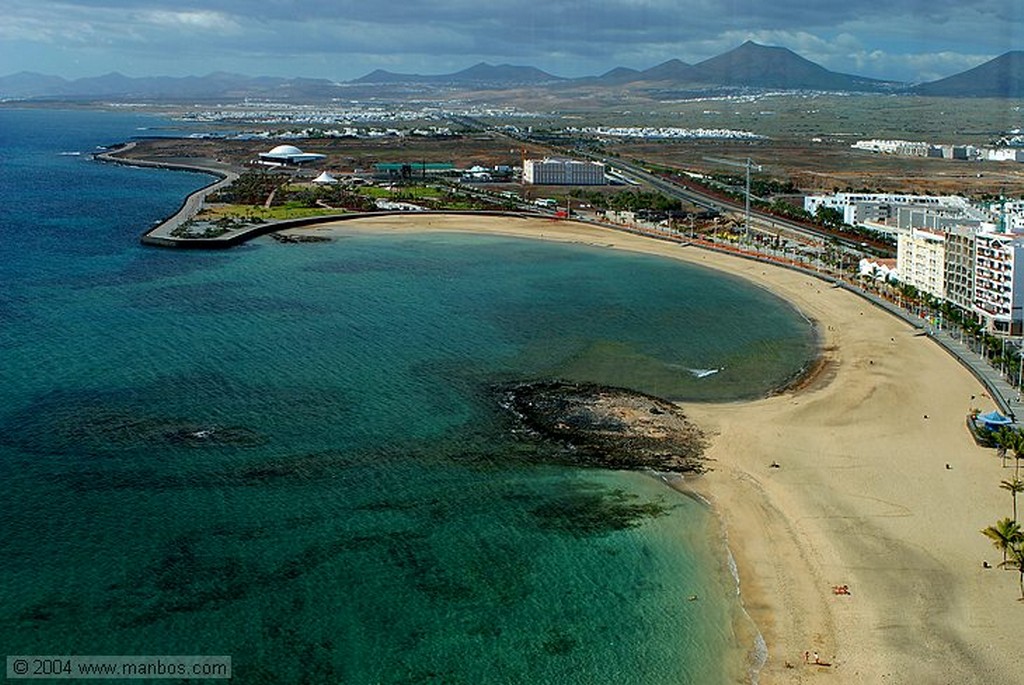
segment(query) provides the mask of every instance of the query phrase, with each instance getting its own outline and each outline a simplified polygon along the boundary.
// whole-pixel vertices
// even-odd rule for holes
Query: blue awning
[[[993,411],[988,413],[979,415],[978,419],[984,423],[987,427],[1005,425],[1013,423],[1013,420],[1000,414],[998,411]]]

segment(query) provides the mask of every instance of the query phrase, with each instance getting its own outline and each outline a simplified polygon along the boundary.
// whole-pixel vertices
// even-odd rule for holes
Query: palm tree
[[[1015,545],[1019,547],[1024,540],[1024,535],[1017,521],[1009,518],[1005,518],[996,522],[996,524],[983,529],[981,532],[992,540],[994,546],[1002,552],[1003,556],[1003,563],[1006,563],[1008,550]]]
[[[1024,458],[1024,429],[1010,429],[1005,427],[1007,432],[1003,440],[1007,451],[1012,450],[1015,461],[1015,479],[1019,476],[1020,461]]]
[[[1009,450],[1013,449],[1016,440],[1017,432],[1005,426],[1001,426],[998,430],[992,433],[992,439],[997,448],[997,455],[1002,459],[1002,467],[1005,468],[1005,463]]]
[[[1024,492],[1024,481],[1018,477],[1015,476],[1014,478],[1001,481],[1000,487],[1010,492],[1013,500],[1013,520],[1017,522],[1017,511],[1016,498],[1018,493]]]
[[[1013,568],[1019,572],[1020,601],[1024,601],[1024,541],[1019,540],[1008,548],[1009,559],[1002,562],[999,566]]]

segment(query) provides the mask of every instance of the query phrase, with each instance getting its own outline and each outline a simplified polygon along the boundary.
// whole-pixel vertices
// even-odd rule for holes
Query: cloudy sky
[[[561,76],[595,75],[619,65],[643,69],[675,57],[693,63],[724,52],[747,40],[786,47],[833,70],[874,77],[912,81],[932,80],[969,68],[1009,50],[1024,49],[1024,2],[1020,0],[773,0],[521,0],[501,3],[484,0],[298,0],[4,0],[0,21],[0,75],[26,70],[74,78],[118,71],[131,76],[204,74],[224,70],[250,75],[301,76],[348,80],[378,68],[411,73],[443,73],[462,69],[480,61],[532,65]]]

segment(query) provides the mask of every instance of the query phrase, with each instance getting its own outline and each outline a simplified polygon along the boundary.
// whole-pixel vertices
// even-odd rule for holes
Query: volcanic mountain
[[[766,46],[748,41],[733,50],[694,65],[691,70],[693,79],[706,84],[751,88],[774,88],[790,90],[866,91],[871,92],[892,90],[898,84],[864,77],[831,71],[798,55],[787,48]]]
[[[965,97],[1024,98],[1024,51],[1017,50],[1006,53],[969,70],[935,81],[918,85],[911,90],[916,94],[930,96]]]
[[[386,84],[405,83],[501,86],[510,85],[535,85],[563,81],[562,77],[555,76],[534,67],[504,64],[494,66],[483,61],[466,69],[453,73],[434,75],[402,74],[379,69],[351,82],[358,84]]]
[[[21,72],[0,78],[0,97],[19,98],[38,98],[79,100],[97,98],[120,100],[179,101],[259,96],[286,99],[321,99],[333,95],[334,83],[324,79],[261,77],[252,77],[217,71],[204,76],[166,77],[131,77],[115,72],[95,77],[88,77],[71,80],[28,72]]]
[[[417,93],[439,86],[454,90],[491,90],[544,89],[571,99],[581,92],[640,93],[646,97],[679,97],[679,92],[730,89],[902,93],[956,97],[1024,98],[1024,51],[1012,51],[960,74],[910,88],[903,84],[831,71],[785,48],[766,46],[749,41],[728,52],[692,65],[675,58],[644,70],[618,67],[598,76],[571,79],[556,76],[535,67],[482,62],[458,72],[434,75],[406,74],[377,70],[344,85],[324,79],[254,77],[218,72],[199,77],[130,77],[115,72],[103,76],[71,80],[27,72],[0,77],[0,99],[77,99],[142,100],[174,102],[255,97],[297,101],[324,101],[339,97],[369,97],[387,93],[400,98],[408,93],[410,84]]]

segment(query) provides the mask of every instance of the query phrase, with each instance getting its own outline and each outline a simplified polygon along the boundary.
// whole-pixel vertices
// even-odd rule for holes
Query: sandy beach
[[[738,566],[743,603],[765,638],[769,654],[760,683],[1024,683],[1020,662],[1019,626],[1024,625],[1024,603],[1018,602],[1017,573],[982,566],[983,559],[995,565],[1001,557],[979,530],[1010,514],[1010,496],[997,486],[1013,472],[1002,469],[994,451],[976,447],[963,423],[970,408],[993,409],[981,386],[956,360],[908,325],[849,292],[783,268],[581,224],[538,219],[430,215],[370,218],[302,229],[303,234],[325,235],[360,230],[387,231],[440,230],[500,234],[596,245],[675,258],[737,275],[786,299],[818,325],[823,341],[823,367],[807,385],[772,398],[727,404],[683,404],[686,413],[711,435],[712,470],[694,486],[717,510]],[[805,654],[817,654],[829,667],[805,663]],[[850,595],[833,594],[837,585],[848,585]]]

